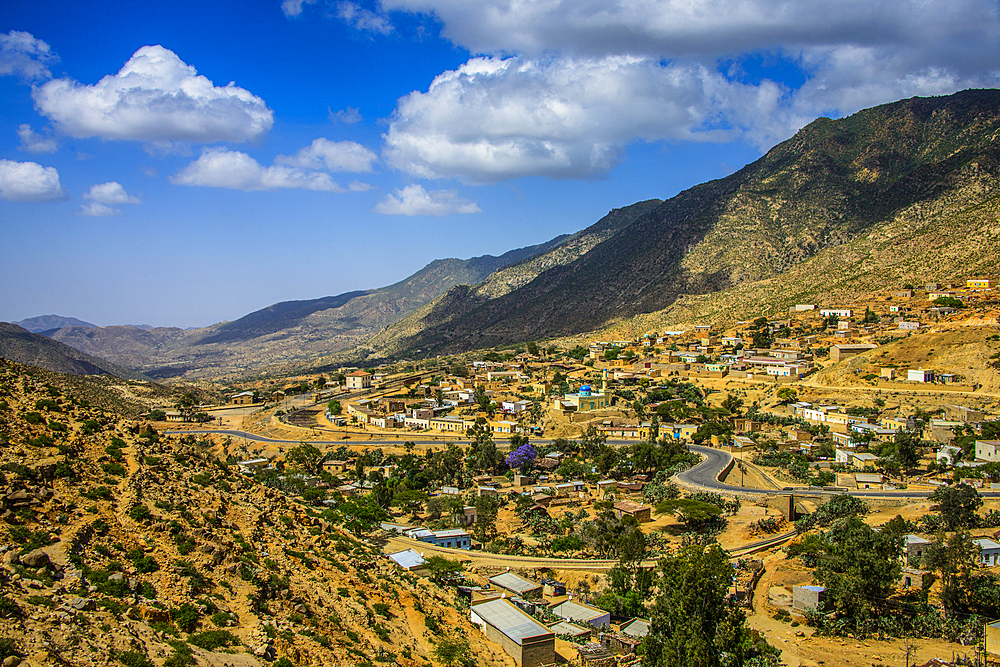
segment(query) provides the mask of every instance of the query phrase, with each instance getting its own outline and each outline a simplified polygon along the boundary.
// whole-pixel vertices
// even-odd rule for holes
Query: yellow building
[[[996,287],[1000,284],[1000,280],[993,278],[972,278],[967,280],[967,284],[966,282],[967,289],[992,289]]]

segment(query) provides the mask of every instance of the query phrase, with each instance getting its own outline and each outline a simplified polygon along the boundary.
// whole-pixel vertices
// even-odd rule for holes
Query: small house
[[[1000,564],[1000,543],[988,538],[973,539],[973,543],[980,549],[980,562],[983,567],[992,567]]]
[[[554,633],[506,599],[492,599],[472,604],[470,615],[471,621],[481,628],[486,638],[500,645],[514,660],[519,667],[535,667],[552,664],[556,661]]]
[[[793,586],[793,600],[792,609],[800,613],[812,612],[822,609],[827,597],[825,587],[813,585]]]
[[[624,500],[614,503],[614,511],[617,518],[621,519],[623,515],[628,515],[633,517],[639,523],[646,523],[651,521],[651,510],[650,506],[633,502],[631,501]]]

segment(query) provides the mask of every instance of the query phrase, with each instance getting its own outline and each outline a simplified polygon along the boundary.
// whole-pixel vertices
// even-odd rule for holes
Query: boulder
[[[22,565],[31,569],[44,568],[49,564],[49,556],[46,552],[39,548],[21,556],[20,561]]]
[[[75,597],[68,602],[70,607],[78,611],[92,611],[96,610],[96,604],[94,600],[90,598],[79,597]]]

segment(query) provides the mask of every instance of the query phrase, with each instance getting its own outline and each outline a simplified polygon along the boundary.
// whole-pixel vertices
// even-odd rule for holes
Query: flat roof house
[[[931,546],[932,542],[926,539],[913,534],[906,534],[903,539],[903,548],[907,562],[913,560],[919,563],[923,556],[925,551]]]
[[[651,510],[650,506],[625,500],[614,503],[614,510],[618,519],[625,515],[629,515],[634,517],[638,523],[645,523],[651,521]]]
[[[824,586],[806,585],[806,586],[793,586],[793,609],[798,612],[815,611],[821,608],[826,599],[826,590]]]
[[[977,461],[991,462],[1000,461],[1000,440],[977,440],[975,454]]]
[[[973,543],[980,549],[980,562],[983,567],[992,567],[1000,564],[1000,543],[988,538],[973,539]]]
[[[542,596],[542,586],[510,572],[506,572],[489,578],[490,584],[501,588],[525,599],[536,599]]]
[[[408,571],[416,571],[424,568],[426,561],[418,552],[412,549],[406,550],[388,555],[389,559],[402,569]]]
[[[563,602],[552,607],[551,610],[554,615],[565,620],[589,624],[599,628],[606,628],[610,626],[610,613],[596,607],[570,599]]]
[[[556,659],[555,652],[555,634],[506,599],[493,599],[472,604],[470,615],[472,622],[480,627],[487,639],[501,645],[506,653],[511,656],[519,667],[537,667],[554,663]]]
[[[465,530],[459,529],[452,529],[448,530],[434,531],[432,534],[432,539],[428,541],[438,546],[451,548],[455,548],[468,550],[471,549],[471,539],[469,535]]]

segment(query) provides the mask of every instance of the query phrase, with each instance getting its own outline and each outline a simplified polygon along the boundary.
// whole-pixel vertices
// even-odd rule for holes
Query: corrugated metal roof
[[[649,621],[642,619],[636,619],[621,627],[623,633],[635,637],[644,637],[648,634],[650,625]]]
[[[588,622],[609,614],[609,612],[580,603],[571,600],[567,600],[552,608],[553,613],[560,618],[577,621]]]
[[[489,580],[490,582],[508,590],[521,594],[539,588],[539,584],[532,582],[512,573],[508,572],[493,576]]]
[[[526,639],[554,635],[549,629],[539,623],[505,599],[496,599],[474,605],[471,611],[484,621],[494,627],[519,645]]]

